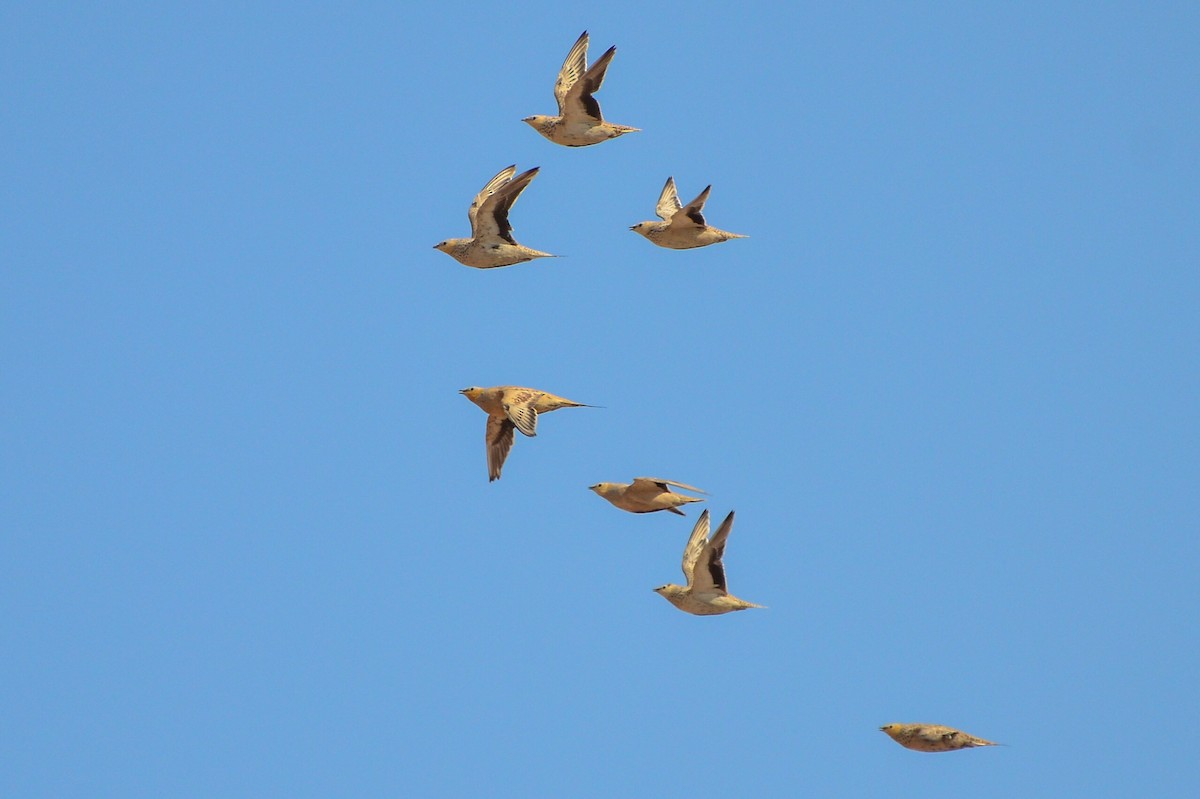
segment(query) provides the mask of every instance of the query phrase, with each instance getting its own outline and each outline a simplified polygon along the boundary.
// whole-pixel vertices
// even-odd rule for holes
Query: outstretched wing
[[[681,209],[681,205],[673,177],[668,177],[665,185],[660,195],[656,208],[656,214],[665,221],[670,221],[673,216]]]
[[[664,479],[648,477],[636,477],[631,484],[631,489],[640,492],[655,493],[670,492],[669,485],[687,490],[704,494],[705,491],[696,487],[674,481]]]
[[[682,569],[689,587],[693,585],[695,568],[702,552],[705,547],[709,531],[709,512],[706,508],[700,516],[693,529],[683,554]]]
[[[576,41],[568,53],[555,82],[554,93],[559,109],[560,116],[564,115],[567,102],[567,96],[571,89],[585,73],[587,52],[589,40],[588,32],[585,30]]]
[[[616,51],[616,47],[612,46],[569,88],[560,105],[560,115],[572,121],[588,120],[595,125],[603,121],[600,105],[593,95],[601,88],[608,67]]]
[[[510,208],[540,170],[535,167],[513,178],[485,198],[476,211],[472,226],[472,237],[478,241],[499,238],[511,244],[517,244],[512,235],[512,227],[508,219]]]
[[[727,538],[731,530],[735,514],[731,511],[701,551],[693,571],[692,588],[694,592],[726,594],[726,578],[722,560]]]
[[[468,213],[471,226],[474,232],[476,216],[480,207],[490,195],[510,180],[515,172],[515,165],[510,165],[495,175],[474,198],[469,208]]]
[[[706,227],[706,222],[702,214],[702,209],[712,188],[710,184],[693,200],[678,210],[670,219],[671,225]]]
[[[514,441],[514,426],[512,422],[504,418],[489,415],[485,433],[487,448],[487,457],[489,476],[489,482],[500,478],[503,465]]]

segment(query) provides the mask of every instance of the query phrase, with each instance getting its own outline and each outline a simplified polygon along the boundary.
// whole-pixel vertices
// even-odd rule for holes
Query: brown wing
[[[511,244],[516,244],[508,217],[510,209],[540,169],[535,167],[510,180],[486,198],[478,208],[473,222],[472,233],[474,239],[483,240],[499,238]]]
[[[489,481],[494,481],[500,478],[503,465],[513,444],[515,427],[509,419],[489,415],[485,433],[489,477]]]
[[[584,117],[597,124],[603,121],[599,103],[592,95],[601,88],[608,67],[617,49],[613,46],[608,49],[567,92],[560,106],[560,115],[567,118],[577,119]]]
[[[670,220],[672,225],[694,225],[700,227],[706,227],[706,221],[702,214],[702,210],[710,192],[712,186],[709,185],[694,199],[674,214]]]
[[[731,511],[702,550],[694,568],[692,587],[697,592],[715,592],[723,593],[727,592],[725,572],[722,560],[727,538],[731,530],[735,514]]]
[[[495,175],[474,198],[469,208],[468,214],[473,232],[475,228],[475,221],[479,208],[489,196],[510,180],[515,172],[515,165],[510,165]]]
[[[565,114],[568,93],[584,73],[586,68],[586,61],[589,38],[586,29],[579,37],[570,50],[557,76],[554,91],[555,97],[559,107],[560,116]]]
[[[645,491],[649,493],[671,492],[669,486],[672,486],[699,493],[708,493],[703,490],[693,486],[670,480],[648,477],[636,477],[631,484],[631,487],[637,491]]]

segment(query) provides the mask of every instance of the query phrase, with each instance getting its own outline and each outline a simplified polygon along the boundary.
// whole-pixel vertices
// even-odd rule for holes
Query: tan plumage
[[[647,513],[665,510],[678,515],[686,515],[678,507],[688,503],[705,501],[702,499],[683,495],[671,491],[670,486],[700,493],[706,493],[701,489],[682,483],[658,478],[638,477],[630,484],[606,482],[597,483],[589,488],[618,508],[635,513]]]
[[[656,245],[672,249],[688,249],[706,246],[736,238],[746,238],[747,236],[726,231],[707,225],[702,210],[711,190],[711,185],[706,187],[698,196],[686,205],[681,205],[673,177],[669,177],[660,195],[655,211],[663,222],[647,221],[634,225],[630,229],[642,235]]]
[[[912,750],[927,752],[942,752],[982,746],[995,746],[999,744],[974,736],[953,728],[941,725],[892,723],[879,728],[901,745]]]
[[[730,512],[713,535],[709,538],[709,512],[706,508],[699,518],[691,534],[683,555],[682,569],[687,581],[687,586],[669,584],[653,589],[681,611],[696,615],[717,615],[746,609],[764,607],[737,598],[727,592],[725,574],[722,559],[727,539],[733,524],[734,512]]]
[[[543,257],[557,257],[521,245],[515,240],[509,218],[509,212],[519,196],[538,173],[538,168],[530,169],[514,178],[515,165],[510,165],[495,175],[475,197],[468,210],[472,233],[471,238],[455,238],[438,243],[434,248],[446,253],[465,265],[477,268],[493,268],[507,266]]]
[[[571,48],[556,79],[554,91],[559,111],[559,116],[533,115],[522,120],[552,142],[562,145],[575,147],[592,145],[640,129],[604,122],[598,101],[593,96],[601,87],[608,67],[615,53],[615,46],[611,47],[588,68],[586,64],[589,35],[585,30]]]
[[[499,480],[504,462],[514,442],[514,429],[529,437],[535,437],[538,415],[566,407],[591,407],[536,389],[514,386],[499,386],[490,388],[470,387],[459,391],[488,414],[485,436],[486,440],[489,481]]]

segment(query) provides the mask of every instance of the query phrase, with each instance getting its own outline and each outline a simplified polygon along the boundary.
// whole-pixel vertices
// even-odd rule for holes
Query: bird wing
[[[644,491],[650,493],[670,492],[669,486],[672,486],[699,493],[708,493],[703,490],[693,486],[674,481],[664,479],[648,477],[638,477],[633,480],[630,486],[633,490],[640,492]]]
[[[478,241],[498,238],[511,244],[516,244],[508,217],[511,208],[521,194],[538,172],[539,168],[535,167],[513,178],[485,198],[477,210],[472,225],[472,237]]]
[[[515,172],[515,165],[510,165],[495,175],[476,196],[469,207],[468,214],[473,232],[475,227],[475,221],[479,208],[490,195],[510,180]]]
[[[571,89],[585,72],[587,52],[589,40],[588,32],[585,30],[576,41],[568,53],[555,82],[554,94],[559,107],[560,116],[565,114],[565,108],[567,104],[567,96]]]
[[[489,475],[489,481],[499,480],[504,462],[514,442],[514,424],[506,418],[489,415],[485,433],[487,448],[487,456]]]
[[[523,434],[530,437],[536,436],[536,431],[538,415],[535,405],[541,393],[528,389],[518,389],[504,393],[502,400],[502,406],[510,422]]]
[[[608,67],[615,53],[616,47],[612,46],[567,90],[560,105],[560,115],[572,121],[576,121],[585,118],[593,124],[598,124],[603,121],[600,105],[593,95],[601,88]]]
[[[694,199],[674,213],[670,220],[670,224],[685,226],[692,225],[703,228],[707,225],[702,213],[702,209],[712,188],[710,184]]]
[[[709,513],[707,508],[697,520],[684,551],[682,563],[682,569],[689,587],[693,585],[695,567],[707,540],[709,529]]]
[[[730,512],[713,535],[704,546],[700,553],[693,571],[692,588],[694,592],[712,593],[726,593],[726,579],[722,560],[727,538],[732,528],[734,513]]]
[[[681,209],[681,205],[673,177],[668,177],[656,206],[656,214],[665,221],[670,221],[673,216]]]

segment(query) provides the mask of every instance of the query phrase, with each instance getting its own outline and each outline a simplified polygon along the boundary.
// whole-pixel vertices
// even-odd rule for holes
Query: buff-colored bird
[[[734,512],[730,512],[713,535],[709,538],[709,512],[706,508],[699,518],[691,534],[683,555],[682,569],[687,581],[687,586],[669,584],[653,589],[680,610],[695,615],[717,615],[746,609],[764,607],[737,598],[727,592],[725,574],[722,558],[728,536],[734,522]]]
[[[708,493],[700,489],[686,484],[664,479],[645,477],[637,477],[630,484],[607,482],[598,483],[588,488],[618,508],[634,513],[650,513],[664,510],[681,516],[686,515],[677,508],[688,503],[705,501],[701,498],[691,497],[670,491],[672,486],[699,493]]]
[[[688,249],[701,247],[737,238],[747,238],[747,236],[726,231],[707,225],[702,211],[711,189],[711,185],[706,187],[699,195],[685,206],[681,204],[673,177],[669,177],[660,195],[655,211],[663,222],[647,221],[636,224],[630,228],[658,246],[673,249]]]
[[[557,256],[526,247],[516,241],[508,218],[510,210],[520,195],[538,173],[538,168],[530,169],[514,178],[515,164],[498,172],[475,197],[468,210],[472,234],[471,238],[456,238],[443,241],[433,246],[467,266],[484,269],[507,266],[540,258]]]
[[[538,415],[567,407],[593,407],[535,389],[515,386],[499,386],[490,388],[470,387],[459,391],[488,414],[485,436],[486,440],[489,481],[499,480],[504,462],[514,442],[514,429],[529,437],[535,437]]]
[[[879,728],[901,745],[907,748],[924,752],[943,752],[975,747],[1001,745],[994,742],[979,738],[953,728],[941,725],[892,723]]]
[[[616,51],[616,46],[611,47],[589,68],[587,64],[588,32],[584,31],[572,47],[557,76],[554,91],[559,110],[559,116],[535,115],[522,119],[550,141],[561,145],[575,147],[593,145],[640,129],[604,122],[599,103],[593,96],[601,87],[608,67]]]

